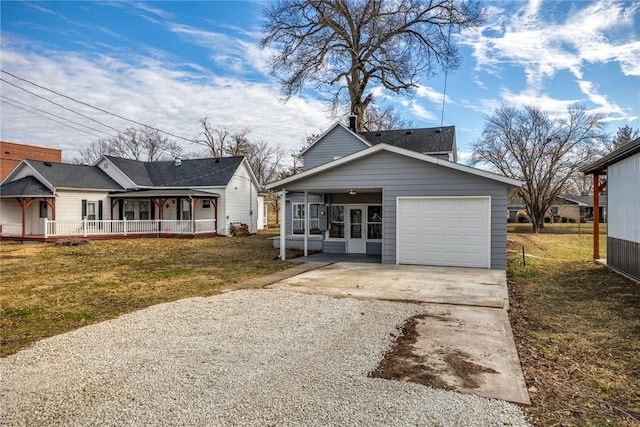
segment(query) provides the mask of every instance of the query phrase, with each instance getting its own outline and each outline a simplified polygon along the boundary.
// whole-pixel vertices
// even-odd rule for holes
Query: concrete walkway
[[[508,316],[508,294],[505,270],[394,265],[342,262],[328,265],[308,263],[319,267],[266,286],[270,288],[340,297],[405,301],[423,303],[426,313],[414,319],[415,342],[410,343],[410,354],[399,355],[395,363],[402,363],[418,376],[434,378],[432,382],[443,388],[530,405],[528,393],[522,372]]]

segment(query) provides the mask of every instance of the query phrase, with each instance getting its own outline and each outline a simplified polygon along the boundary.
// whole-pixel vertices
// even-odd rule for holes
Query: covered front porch
[[[338,188],[306,189],[286,189],[281,192],[281,222],[280,236],[274,238],[274,246],[280,249],[280,258],[286,259],[286,249],[300,249],[307,258],[311,252],[320,252],[326,256],[336,257],[345,256],[357,256],[370,261],[381,262],[383,230],[382,188],[378,188]]]
[[[149,237],[204,237],[217,236],[218,194],[192,190],[152,190],[123,193],[113,193],[103,200],[81,199],[75,215],[69,206],[72,202],[57,194],[55,196],[43,195],[8,198],[2,197],[3,219],[0,225],[0,238],[4,240],[57,240],[64,238],[80,237],[94,239]],[[110,206],[108,214],[104,205]]]

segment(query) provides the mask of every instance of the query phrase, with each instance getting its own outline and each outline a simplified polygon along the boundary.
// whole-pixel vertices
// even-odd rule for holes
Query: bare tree
[[[159,131],[149,127],[141,127],[135,128],[131,127],[113,137],[98,140],[93,142],[87,147],[81,150],[79,156],[71,160],[75,163],[93,164],[103,155],[109,155],[144,161],[153,161],[169,159],[177,157],[182,157],[183,153],[182,147],[174,141],[170,140]]]
[[[569,107],[565,118],[551,118],[536,107],[529,106],[521,109],[503,106],[488,118],[481,138],[473,144],[472,164],[486,166],[498,173],[523,181],[524,185],[519,192],[531,219],[534,233],[544,226],[544,217],[556,196],[560,194],[568,181],[585,161],[592,159],[594,152],[606,138],[602,131],[604,123],[602,114],[589,114],[583,107],[575,106]]]
[[[269,145],[264,141],[258,141],[260,142],[250,144],[250,150],[248,153],[244,154],[261,186],[263,186],[277,178],[282,166],[282,161],[285,154],[285,151],[278,147],[278,148]]]
[[[207,117],[205,117],[200,120],[202,130],[199,136],[196,140],[196,143],[207,147],[210,153],[210,156],[215,158],[224,156],[225,152],[226,144],[230,136],[230,131],[225,128],[216,128],[212,126]]]
[[[411,122],[404,119],[390,106],[379,108],[372,104],[364,112],[362,128],[366,131],[378,131],[407,128],[411,126]]]
[[[101,139],[92,142],[86,147],[80,150],[79,155],[71,159],[70,162],[76,164],[80,164],[93,165],[98,159],[104,155],[114,155],[114,153],[111,146],[106,139]]]
[[[224,153],[229,156],[243,156],[248,157],[252,150],[252,144],[248,137],[250,130],[246,128],[239,131],[235,132],[230,135],[229,142],[224,149]]]
[[[272,72],[279,74],[282,92],[286,99],[302,91],[308,82],[313,82],[318,90],[329,89],[333,94],[332,100],[335,107],[343,102],[349,103],[352,113],[357,116],[359,132],[364,130],[364,112],[373,100],[373,94],[369,89],[374,84],[394,93],[410,94],[416,86],[419,74],[434,75],[437,67],[456,68],[459,64],[459,54],[451,42],[450,33],[478,25],[482,20],[482,12],[477,2],[450,0],[406,0],[402,1],[366,0],[282,0],[265,7],[264,14],[266,21],[263,30],[262,47],[273,46],[279,51],[271,60]]]

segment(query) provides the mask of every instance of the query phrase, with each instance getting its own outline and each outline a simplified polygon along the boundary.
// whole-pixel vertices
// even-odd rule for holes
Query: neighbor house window
[[[292,230],[293,234],[304,234],[305,228],[305,220],[304,215],[305,213],[304,204],[298,203],[294,203],[292,206]],[[309,219],[309,234],[321,234],[322,232],[319,228],[319,218],[320,204],[310,204],[309,207],[310,212]]]
[[[97,218],[97,207],[98,203],[94,201],[88,201],[86,205],[86,219],[89,220],[96,220]]]
[[[211,201],[208,199],[204,199],[202,202],[202,208],[205,209],[210,209],[211,205]]]
[[[382,239],[382,206],[367,206],[367,239],[377,240]]]
[[[330,222],[329,237],[334,238],[344,238],[344,206],[329,206],[329,220]]]
[[[39,205],[39,209],[40,213],[39,216],[41,218],[48,218],[48,207],[47,202],[43,201],[40,201]]]
[[[147,200],[143,200],[139,201],[139,216],[140,220],[149,220],[150,218],[150,202]]]
[[[130,220],[134,220],[135,218],[135,202],[132,200],[125,200],[124,203],[124,215],[125,219]]]

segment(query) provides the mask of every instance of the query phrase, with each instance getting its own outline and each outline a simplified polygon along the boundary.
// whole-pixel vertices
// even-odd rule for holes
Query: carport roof
[[[523,183],[517,180],[482,170],[441,159],[436,157],[397,147],[382,143],[357,152],[286,178],[269,184],[265,187],[268,189],[281,189],[291,184],[309,177],[329,171],[335,168],[355,161],[361,158],[383,151],[389,152],[423,161],[427,163],[434,164],[480,177],[485,178],[504,183],[512,187],[521,187]],[[371,174],[375,174],[374,170]]]

